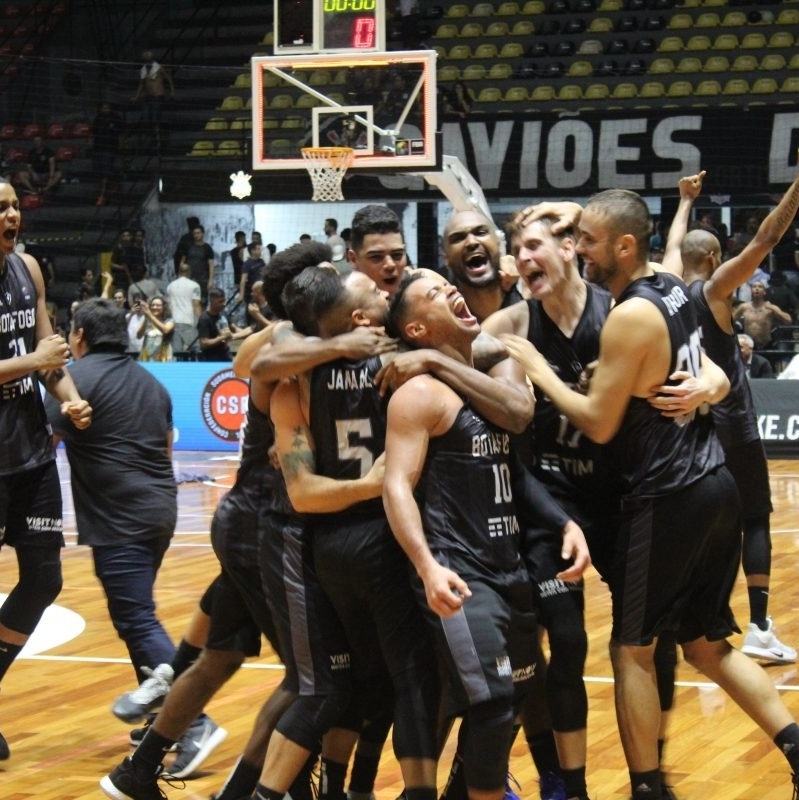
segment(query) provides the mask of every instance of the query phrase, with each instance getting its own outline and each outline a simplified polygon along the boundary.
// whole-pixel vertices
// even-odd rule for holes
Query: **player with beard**
[[[622,504],[614,556],[606,576],[612,595],[611,655],[614,673],[617,716],[635,800],[663,798],[657,750],[659,719],[654,660],[654,644],[663,630],[675,630],[686,660],[723,688],[772,738],[796,772],[799,767],[799,730],[764,671],[729,644],[726,638],[737,628],[728,602],[739,564],[739,538],[734,534],[738,512],[737,492],[708,414],[696,411],[704,402],[719,402],[729,387],[725,375],[702,354],[695,312],[683,282],[668,273],[654,271],[647,260],[651,223],[647,206],[639,196],[627,190],[607,190],[591,198],[579,218],[577,251],[583,258],[588,280],[605,285],[615,300],[600,337],[600,356],[586,396],[564,384],[531,343],[511,333],[502,337],[511,354],[520,361],[531,381],[542,389],[574,426],[599,443],[606,443],[622,486]],[[719,379],[712,391],[687,382],[673,386],[678,377],[713,371]],[[651,406],[647,399],[656,394],[670,395],[665,413]]]
[[[463,295],[470,310],[480,322],[499,309],[508,307],[522,300],[522,296],[516,285],[518,275],[512,256],[502,256],[501,245],[494,224],[478,210],[455,211],[447,221],[443,235],[443,247],[447,266],[452,276],[453,283]]]

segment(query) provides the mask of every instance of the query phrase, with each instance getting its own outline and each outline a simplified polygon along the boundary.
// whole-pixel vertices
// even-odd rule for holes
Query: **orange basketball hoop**
[[[354,157],[354,149],[345,147],[303,147],[301,152],[306,163],[306,167],[312,182],[314,191],[312,201],[336,201],[344,199],[341,188],[343,178]]]

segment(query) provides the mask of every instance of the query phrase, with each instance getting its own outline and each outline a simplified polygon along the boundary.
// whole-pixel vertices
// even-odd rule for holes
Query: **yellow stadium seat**
[[[225,156],[229,157],[242,155],[242,151],[240,143],[235,140],[225,140],[220,142],[216,150],[216,156]]]
[[[701,5],[704,7],[722,7],[727,5],[728,0],[702,0]]]
[[[583,60],[572,61],[569,67],[567,74],[571,77],[585,77],[591,75],[593,72],[593,67],[591,62]]]
[[[282,120],[280,127],[284,129],[299,129],[304,127],[304,122],[302,118],[298,117],[288,117]]]
[[[452,4],[447,11],[446,16],[452,18],[462,18],[470,15],[470,7],[465,4]]]
[[[583,95],[585,100],[598,100],[607,98],[610,93],[609,87],[605,84],[590,84],[585,90]]]
[[[638,97],[651,99],[663,97],[665,95],[666,91],[664,84],[658,81],[648,81],[641,86],[638,92]]]
[[[507,23],[503,21],[495,21],[488,25],[485,30],[484,35],[490,37],[498,37],[507,36],[509,33],[509,27]]]
[[[511,31],[511,36],[531,36],[535,31],[535,26],[533,22],[529,20],[519,20],[515,22]]]
[[[519,58],[524,55],[524,48],[519,42],[507,42],[502,47],[499,53],[499,58],[508,59]]]
[[[331,74],[328,70],[316,69],[311,74],[307,83],[311,86],[327,86],[332,82],[332,78]]]
[[[703,63],[703,72],[711,72],[715,73],[720,72],[728,72],[730,68],[729,60],[723,56],[712,56]]]
[[[657,57],[651,63],[649,69],[649,74],[668,74],[674,72],[675,68],[675,64],[671,58],[661,57]]]
[[[481,38],[483,35],[483,26],[479,23],[471,22],[463,25],[459,32],[459,36],[463,38]]]
[[[699,51],[711,49],[711,39],[706,35],[694,35],[689,37],[684,48],[688,51]]]
[[[751,93],[757,95],[764,95],[776,93],[778,89],[777,81],[773,78],[767,77],[762,77],[756,79],[752,84],[751,89]]]
[[[772,34],[768,41],[768,48],[785,49],[794,48],[794,35],[788,31],[784,30],[782,31],[778,31]]]
[[[505,62],[497,62],[490,67],[487,77],[490,80],[506,80],[512,77],[513,71],[511,65]]]
[[[676,13],[670,19],[667,27],[670,29],[681,30],[686,30],[691,29],[694,25],[693,17],[689,14],[683,13]]]
[[[267,70],[263,74],[263,85],[266,87],[274,87],[278,85],[280,81],[279,77],[273,73]]]
[[[721,21],[721,27],[745,27],[748,22],[746,15],[740,11],[733,11],[725,14]]]
[[[450,47],[448,59],[452,60],[463,61],[469,61],[472,57],[472,50],[470,46],[465,44],[457,44]]]
[[[206,122],[205,126],[205,130],[210,131],[228,130],[228,123],[225,119],[218,117],[213,117]]]
[[[203,157],[212,155],[214,151],[214,145],[212,141],[201,140],[194,143],[189,155],[195,157]]]
[[[460,79],[460,70],[457,66],[451,65],[444,65],[437,70],[437,81],[440,83],[454,82]]]
[[[602,42],[598,39],[586,39],[581,42],[577,52],[581,55],[599,55],[603,53],[603,47]]]
[[[723,87],[722,94],[730,96],[750,94],[750,87],[748,81],[742,78],[734,78],[728,80]]]
[[[676,66],[676,72],[682,74],[696,74],[702,71],[702,61],[697,57],[688,56],[681,59]]]
[[[251,87],[251,75],[250,71],[245,73],[241,73],[237,75],[233,85],[234,88],[246,89]]]
[[[514,86],[507,89],[504,96],[505,102],[525,102],[531,99],[525,86]],[[541,86],[537,86],[536,89],[545,88]],[[552,89],[549,85],[547,88]]]
[[[496,45],[492,43],[484,43],[477,46],[474,51],[473,57],[479,59],[495,59],[498,53]]]
[[[499,16],[519,16],[520,10],[518,3],[514,2],[501,2],[496,12]]]
[[[726,33],[716,37],[713,43],[713,49],[726,51],[738,49],[739,45],[738,37],[734,34]]]
[[[535,86],[530,94],[529,99],[532,102],[547,102],[555,99],[556,94],[553,86],[545,84],[540,84]],[[506,100],[508,99],[507,94],[513,90],[509,89],[506,93]]]
[[[470,64],[464,68],[461,73],[461,78],[464,80],[483,80],[486,75],[486,68],[480,64]]]
[[[293,145],[290,139],[278,138],[271,141],[268,146],[268,151],[270,156],[286,156],[290,155],[297,150],[296,145]]]
[[[563,101],[572,101],[582,99],[582,88],[576,84],[565,84],[558,90],[557,99]]]
[[[715,28],[720,26],[721,21],[719,15],[713,12],[703,12],[698,15],[694,21],[693,27],[698,28]]]
[[[637,97],[637,88],[634,83],[624,82],[616,85],[611,92],[611,97],[615,99],[631,99]]]
[[[273,45],[274,41],[274,30],[268,30],[264,35],[261,41],[261,44],[268,45]]]
[[[315,97],[306,93],[304,93],[298,97],[294,104],[294,108],[303,109],[312,108],[320,104],[320,101]]]
[[[785,8],[780,11],[776,19],[776,24],[780,26],[788,26],[795,27],[799,26],[799,9],[791,8]]]
[[[799,76],[790,76],[785,78],[779,88],[779,92],[782,94],[789,94],[793,95],[795,100],[796,96],[799,96]]]
[[[535,15],[544,13],[545,9],[545,3],[541,0],[527,0],[524,5],[521,11],[522,15]]]
[[[458,37],[458,29],[456,25],[449,23],[445,23],[440,25],[439,25],[434,35],[434,38],[439,39],[450,39]]]
[[[624,8],[622,0],[601,0],[598,10],[602,12],[615,12],[620,11]]]
[[[799,70],[799,53],[795,53],[791,58],[787,67],[791,70]]]
[[[699,82],[694,90],[694,95],[706,97],[715,96],[721,93],[721,86],[718,80],[703,80]]]
[[[239,130],[252,130],[252,121],[251,117],[238,117],[230,123],[230,131]],[[273,119],[264,120],[264,127],[277,127],[277,121]],[[273,123],[271,126],[267,123]]]
[[[268,107],[274,109],[287,109],[293,107],[294,103],[292,96],[288,94],[277,94],[272,96],[268,103]]]
[[[472,7],[470,16],[474,17],[481,17],[492,16],[494,13],[494,7],[491,3],[484,2],[478,3]]]
[[[755,71],[758,67],[758,61],[757,56],[745,54],[736,57],[731,66],[732,71],[750,72]]]
[[[611,19],[607,17],[594,17],[591,21],[588,28],[589,32],[596,33],[601,33],[613,31],[613,23]]]
[[[759,65],[759,69],[763,71],[774,72],[783,71],[786,67],[786,60],[784,56],[778,53],[771,53],[763,56]]]
[[[490,103],[502,102],[502,96],[503,98],[501,89],[494,87],[485,87],[479,91],[477,98],[477,102]]]
[[[677,98],[690,96],[693,92],[693,86],[689,81],[681,80],[670,82],[666,93],[668,97]]]
[[[767,43],[765,36],[761,33],[748,33],[741,39],[740,46],[743,49],[764,49]]]
[[[684,48],[684,43],[681,37],[677,36],[666,36],[661,41],[658,47],[658,52],[681,52]]]
[[[244,105],[243,97],[236,95],[232,95],[224,98],[218,110],[231,111],[241,110]]]

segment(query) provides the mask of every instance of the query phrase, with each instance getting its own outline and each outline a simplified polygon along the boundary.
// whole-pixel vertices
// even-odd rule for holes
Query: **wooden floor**
[[[0,701],[0,728],[12,747],[11,759],[0,764],[0,799],[5,800],[69,800],[102,796],[97,781],[128,752],[128,728],[109,713],[115,696],[134,685],[134,673],[108,619],[103,595],[93,574],[89,550],[76,546],[66,463],[59,461],[65,493],[65,521],[68,545],[63,555],[64,587],[57,604],[82,615],[87,627],[78,637],[38,655],[18,659],[4,679]],[[754,725],[717,689],[681,663],[666,766],[680,800],[789,800],[791,790],[787,763]],[[235,471],[235,463],[209,454],[181,454],[180,471],[210,477],[210,482],[181,484],[179,527],[160,574],[157,591],[160,614],[170,633],[178,640],[198,597],[217,570],[207,533],[213,508]],[[627,773],[619,743],[613,710],[611,670],[607,657],[609,603],[606,590],[593,573],[588,578],[587,621],[591,643],[586,678],[590,703],[588,777],[592,800],[610,800],[629,796]],[[230,736],[203,765],[203,772],[182,790],[166,788],[169,798],[204,799],[220,787],[247,736],[256,707],[281,677],[280,665],[269,652],[239,671],[207,709]],[[772,519],[773,571],[770,609],[785,643],[799,646],[799,557],[799,461],[770,462],[775,509]],[[521,785],[521,797],[538,799],[536,774],[521,736],[513,748],[511,769]],[[796,664],[767,669],[793,714],[799,719],[799,676]],[[388,751],[384,756],[375,792],[379,800],[394,800],[400,789],[397,765]],[[0,591],[8,591],[15,572],[13,552],[6,548],[0,554]],[[740,581],[733,602],[740,623],[747,622],[745,588]],[[442,784],[450,755],[445,754],[440,772]]]

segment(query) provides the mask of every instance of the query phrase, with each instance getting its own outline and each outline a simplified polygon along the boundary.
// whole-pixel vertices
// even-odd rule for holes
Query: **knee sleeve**
[[[413,680],[395,680],[393,748],[397,759],[408,758],[436,758],[438,754],[437,735],[440,698],[440,686],[438,673],[434,670],[425,674],[413,672]]]
[[[299,696],[277,722],[276,729],[289,740],[310,751],[317,747],[322,735],[336,723],[349,698],[344,692],[334,692],[328,695]]]
[[[491,791],[503,786],[507,775],[509,754],[512,741],[514,716],[511,703],[508,699],[498,698],[472,707],[467,711],[463,724],[467,727],[463,739],[463,761],[465,778],[467,787],[478,790]]]
[[[588,702],[583,676],[588,647],[587,638],[583,624],[582,613],[572,608],[570,613],[560,615],[552,620],[548,633],[551,654],[546,683],[548,705],[554,730],[564,732],[582,730],[587,726]]]
[[[32,633],[47,607],[56,599],[62,588],[62,576],[60,554],[60,548],[52,547],[18,547],[16,551],[19,572],[17,585],[12,589],[0,611],[0,621],[5,626],[20,633],[28,635]]]
[[[548,706],[546,684],[548,676],[548,664],[539,641],[536,657],[536,665],[534,674],[528,690],[523,699],[519,714],[526,738],[530,740],[542,733],[552,731],[552,722]]]
[[[674,686],[677,660],[676,637],[672,631],[663,631],[659,637],[654,652],[654,660],[658,692],[661,711],[669,711],[673,706]]]
[[[744,520],[743,521],[742,556],[742,566],[745,575],[769,575],[771,567],[771,552],[770,523],[768,515]]]

